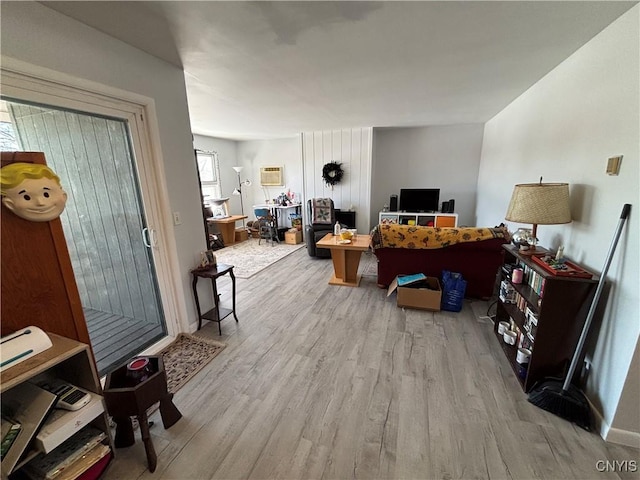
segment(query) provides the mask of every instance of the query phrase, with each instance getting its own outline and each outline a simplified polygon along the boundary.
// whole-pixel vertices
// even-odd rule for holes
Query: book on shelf
[[[499,296],[500,300],[504,303],[515,304],[516,302],[516,297],[517,293],[514,288],[508,280],[502,280],[499,292]]]
[[[61,474],[57,480],[75,480],[79,478],[97,462],[112,452],[108,445],[100,444],[84,454],[84,455],[66,468]]]
[[[79,476],[78,475],[77,480],[98,480],[107,467],[110,461],[113,457],[113,452],[109,450],[109,452],[93,464]]]
[[[22,428],[21,424],[17,423],[17,422],[6,417],[2,416],[1,421],[1,435],[0,458],[1,461],[5,456],[15,441]]]
[[[524,332],[520,337],[518,344],[518,348],[525,348],[532,351],[533,347],[533,342],[528,332]]]
[[[98,445],[102,445],[102,441],[106,438],[106,433],[90,425],[85,427],[77,433],[65,441],[48,454],[41,454],[32,460],[24,466],[24,471],[32,478],[50,480],[61,478],[65,478],[61,475],[72,467],[71,466],[84,457]]]
[[[55,405],[57,397],[53,394],[29,382],[24,382],[2,393],[2,415],[19,424],[21,428],[2,460],[1,467],[3,476],[8,476],[25,455],[34,437]]]

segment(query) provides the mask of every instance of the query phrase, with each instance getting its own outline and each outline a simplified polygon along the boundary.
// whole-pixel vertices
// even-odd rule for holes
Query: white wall
[[[312,198],[333,198],[335,208],[343,210],[353,209],[356,213],[356,226],[359,232],[368,232],[370,228],[370,210],[372,151],[372,127],[358,129],[309,132],[303,134],[304,190],[305,201]],[[340,162],[345,173],[341,182],[333,187],[327,186],[322,177],[323,166],[332,161]],[[305,204],[304,213],[307,224]]]
[[[640,334],[639,305],[639,174],[640,147],[639,94],[640,77],[639,46],[640,6],[635,6],[532,87],[486,124],[478,185],[477,215],[480,224],[492,224],[504,217],[514,184],[536,182],[541,175],[545,182],[561,181],[570,183],[573,223],[568,225],[538,227],[538,235],[543,246],[555,248],[561,243],[565,245],[565,254],[595,272],[601,271],[623,203],[633,204],[629,221],[622,236],[608,275],[612,288],[595,348],[588,356],[592,362],[591,374],[587,387],[588,396],[601,413],[604,420],[601,432],[605,438],[614,419],[638,415],[637,395],[620,400],[623,387],[630,372],[637,371],[637,364],[630,371],[630,363]],[[608,157],[624,154],[620,176],[606,176],[605,170]],[[628,429],[639,444],[638,422],[623,425],[615,424],[620,429]]]
[[[178,322],[195,324],[195,309],[191,292],[189,270],[193,268],[196,254],[205,247],[205,238],[202,232],[202,217],[198,190],[194,188],[197,182],[183,72],[179,69],[45,7],[37,2],[3,2],[1,25],[2,54],[39,67],[43,67],[75,77],[148,97],[155,101],[160,144],[155,146],[161,155],[168,189],[170,211],[181,211],[182,224],[173,228],[181,277],[179,281],[182,309]]]
[[[220,168],[222,195],[229,198],[229,208],[231,214],[240,214],[241,210],[240,196],[232,195],[233,190],[238,187],[238,177],[232,166],[242,166],[241,181],[250,180],[252,185],[242,187],[244,212],[248,217],[247,221],[254,219],[252,205],[263,204],[268,200],[273,200],[281,193],[290,191],[302,196],[302,149],[300,136],[280,139],[241,141],[223,139],[198,135],[194,135],[194,147],[198,149],[218,152]],[[284,186],[261,187],[260,182],[260,168],[267,166],[282,166],[284,173]]]
[[[440,202],[455,199],[455,211],[459,216],[459,225],[476,226],[475,214],[477,179],[482,145],[483,125],[479,124],[417,127],[413,128],[374,128],[371,221],[375,225],[378,220],[378,214],[385,204],[389,205],[390,194],[400,195],[400,188],[440,188]],[[493,226],[502,222],[498,217],[481,226]]]
[[[245,214],[249,215],[249,220],[254,219],[252,205],[264,204],[267,200],[271,201],[282,193],[293,192],[300,198],[302,197],[303,183],[302,155],[301,136],[287,138],[266,140],[238,141],[238,161],[244,168],[241,179],[251,179],[252,185],[243,189],[244,196]],[[283,186],[261,187],[260,182],[260,167],[279,166],[283,167]],[[290,226],[289,218],[283,218],[285,223],[279,222],[279,226]],[[292,209],[287,213],[293,213]]]
[[[640,399],[640,340],[636,346],[630,369],[626,379],[620,399],[619,407],[616,411],[615,416],[608,434],[608,439],[615,442],[640,447],[640,443],[637,437],[630,436],[628,432],[640,432],[640,407],[637,400]]]

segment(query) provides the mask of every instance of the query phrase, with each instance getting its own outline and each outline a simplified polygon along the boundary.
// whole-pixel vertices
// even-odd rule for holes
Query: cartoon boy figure
[[[27,220],[37,222],[44,222],[52,220],[60,216],[66,204],[67,195],[61,186],[59,177],[46,165],[26,163],[13,163],[0,168],[0,191],[3,205],[18,216]]]

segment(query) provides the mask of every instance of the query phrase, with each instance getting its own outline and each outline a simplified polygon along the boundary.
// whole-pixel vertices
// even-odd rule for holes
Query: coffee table
[[[330,232],[316,243],[317,247],[330,249],[334,270],[334,274],[329,282],[330,285],[335,285],[357,287],[361,281],[361,276],[357,274],[359,264],[362,252],[368,250],[371,240],[371,236],[367,234],[358,234],[348,243],[341,241],[340,236],[335,236]]]

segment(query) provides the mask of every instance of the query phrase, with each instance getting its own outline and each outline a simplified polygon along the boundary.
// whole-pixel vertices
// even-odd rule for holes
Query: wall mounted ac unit
[[[262,186],[280,186],[284,185],[283,178],[283,167],[278,166],[276,167],[260,167],[260,180]]]

